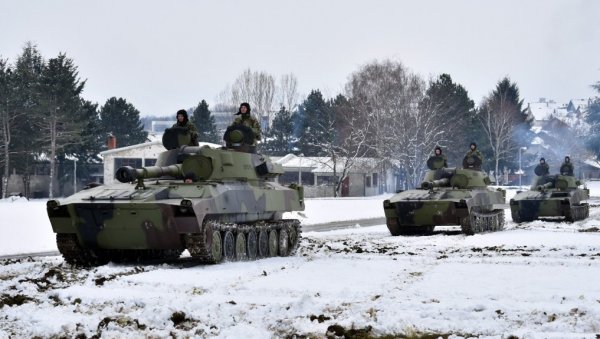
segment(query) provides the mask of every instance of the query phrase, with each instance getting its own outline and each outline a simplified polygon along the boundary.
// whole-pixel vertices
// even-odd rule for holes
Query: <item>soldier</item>
[[[177,122],[171,127],[178,127],[187,128],[189,132],[191,137],[190,146],[199,146],[198,139],[198,132],[194,124],[189,121],[187,111],[182,109],[176,112]]]
[[[240,117],[236,117],[232,125],[243,125],[251,128],[254,133],[254,141],[252,146],[256,146],[256,142],[261,140],[261,128],[259,123],[257,119],[250,114],[251,110],[249,103],[242,103],[240,106],[238,112],[234,115],[240,115]]]
[[[470,150],[466,153],[465,157],[471,157],[473,156],[477,158],[482,162],[483,162],[483,158],[481,153],[477,148],[477,146],[475,142],[471,142],[470,145]]]
[[[564,162],[563,163],[560,168],[561,175],[572,176],[574,176],[574,165],[571,163],[570,158],[569,156],[565,156]]]
[[[545,162],[545,158],[541,157],[543,158],[540,158],[539,163],[540,172],[541,174],[539,176],[549,175],[549,165]]]
[[[445,168],[448,167],[447,163],[447,159],[446,155],[442,153],[442,151],[441,147],[437,146],[436,146],[434,150],[434,156],[441,157],[444,159],[444,163],[443,167]]]

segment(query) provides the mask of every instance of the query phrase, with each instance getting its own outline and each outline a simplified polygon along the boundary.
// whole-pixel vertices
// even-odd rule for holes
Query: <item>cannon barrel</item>
[[[542,185],[538,185],[536,189],[539,191],[542,191],[546,189],[552,188],[554,184],[552,183],[554,182],[548,182]]]
[[[446,178],[442,178],[442,179],[431,181],[427,181],[422,183],[421,186],[422,189],[431,189],[434,187],[444,187],[449,185],[450,181],[450,179]]]
[[[172,165],[163,167],[157,166],[153,166],[136,169],[129,166],[124,166],[118,169],[115,175],[117,180],[123,183],[131,182],[137,179],[158,178],[164,176],[168,176],[177,177],[182,176],[182,169],[181,164]]]

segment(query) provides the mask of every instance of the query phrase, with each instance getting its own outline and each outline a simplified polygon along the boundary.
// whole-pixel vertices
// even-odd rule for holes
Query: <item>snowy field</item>
[[[457,232],[437,232],[430,236],[391,237],[384,225],[325,232],[305,232],[297,256],[265,259],[252,262],[233,262],[212,266],[198,266],[186,259],[178,263],[154,265],[107,265],[90,269],[76,269],[64,264],[60,256],[0,260],[0,337],[101,337],[105,338],[170,337],[270,338],[275,337],[378,336],[515,338],[597,338],[600,334],[600,250],[600,207],[593,207],[587,220],[574,223],[539,221],[517,225],[512,223],[508,209],[506,231],[465,237]],[[55,250],[54,237],[45,215],[44,201],[0,202],[0,255]],[[307,202],[307,210],[300,217],[305,225],[337,220],[382,217],[382,196],[368,199],[315,199]],[[600,197],[600,183],[591,183],[592,196]]]

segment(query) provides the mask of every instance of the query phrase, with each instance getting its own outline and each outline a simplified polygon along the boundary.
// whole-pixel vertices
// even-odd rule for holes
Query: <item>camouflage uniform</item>
[[[548,175],[549,173],[549,166],[548,164],[544,162],[545,163],[540,163],[538,166],[543,169],[542,170],[543,174],[541,175]]]
[[[574,175],[574,166],[570,161],[566,161],[564,162],[563,162],[560,168],[561,172],[561,174],[566,173],[565,175],[572,176]]]
[[[234,115],[239,115],[232,124],[232,126],[237,125],[242,125],[247,127],[251,129],[254,133],[254,140],[252,146],[256,146],[256,141],[261,141],[261,129],[259,121],[251,115],[251,109],[248,103],[245,102],[240,105],[238,112]],[[246,108],[245,112],[242,112],[242,108]]]
[[[180,127],[187,128],[189,132],[191,137],[190,146],[197,146],[199,145],[198,140],[198,133],[197,129],[193,123],[186,119],[181,125],[179,122],[175,123],[172,127]]]
[[[187,111],[183,109],[182,109],[178,111],[177,110],[176,117],[177,121],[176,122],[172,127],[173,128],[177,127],[181,128],[185,128],[188,130],[191,139],[189,145],[192,146],[198,146],[198,132],[194,124],[193,124],[189,121]],[[178,117],[181,116],[179,115],[183,116],[183,120],[184,121],[180,122]]]
[[[446,155],[442,153],[441,148],[437,148],[434,150],[434,154],[431,156],[437,157],[439,157],[443,158],[444,162],[444,163],[443,167],[447,168],[448,167],[447,162],[447,157]],[[440,151],[440,155],[436,154],[435,150],[436,150],[439,149]]]
[[[465,157],[474,157],[478,158],[482,163],[483,161],[483,157],[481,153],[478,149],[474,149],[476,150],[470,150],[466,153]]]

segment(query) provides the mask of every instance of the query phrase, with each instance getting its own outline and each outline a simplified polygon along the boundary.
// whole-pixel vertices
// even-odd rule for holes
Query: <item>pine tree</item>
[[[437,146],[441,146],[451,162],[458,165],[462,164],[462,159],[470,143],[478,138],[477,134],[480,128],[474,128],[475,118],[474,103],[463,86],[454,82],[449,74],[442,74],[435,81],[430,83],[423,99],[419,105],[425,114],[438,114],[437,127],[444,131],[433,141]]]
[[[50,59],[42,72],[39,85],[40,103],[34,122],[40,133],[39,143],[48,156],[50,163],[50,181],[49,190],[50,198],[53,198],[53,183],[56,176],[56,161],[58,153],[63,153],[66,147],[80,143],[82,130],[85,123],[80,112],[81,99],[80,95],[85,85],[85,81],[81,81],[78,77],[77,67],[73,63],[65,54],[60,54],[57,58]]]
[[[333,123],[333,116],[330,104],[324,100],[320,90],[313,90],[304,102],[299,106],[298,111],[295,117],[295,124],[299,125],[296,131],[298,139],[297,146],[300,152],[307,156],[323,156],[327,155],[322,145],[333,138],[334,130],[332,129]]]
[[[293,119],[291,114],[283,105],[274,118],[272,126],[267,136],[267,140],[261,148],[265,154],[278,156],[282,156],[293,152],[295,143]]]
[[[140,119],[140,113],[133,105],[122,98],[111,97],[101,108],[100,111],[101,126],[105,137],[112,133],[117,139],[117,147],[123,147],[143,143],[147,141],[147,132],[143,130],[143,125]]]
[[[586,122],[590,125],[590,129],[588,138],[586,143],[587,147],[595,156],[597,161],[600,161],[600,96],[593,99],[588,108],[588,112],[586,118]],[[600,81],[591,87],[595,88],[600,95]]]
[[[198,131],[199,141],[202,142],[220,143],[220,139],[218,135],[214,118],[209,110],[209,106],[205,100],[202,100],[193,112],[192,116],[191,121],[196,127]]]

